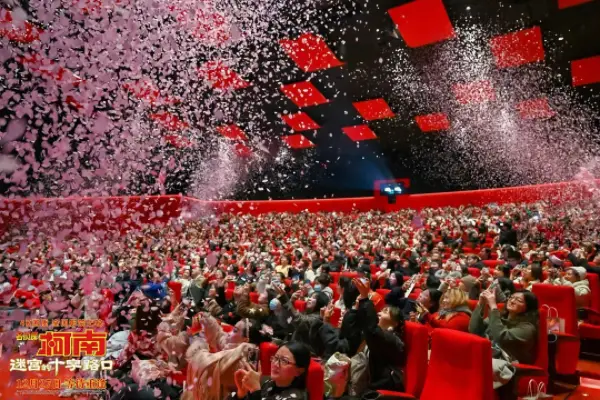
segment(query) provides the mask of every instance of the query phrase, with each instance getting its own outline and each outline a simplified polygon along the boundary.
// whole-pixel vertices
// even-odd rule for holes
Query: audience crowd
[[[106,358],[113,360],[114,369],[108,375],[111,399],[177,399],[192,400],[249,399],[290,400],[306,397],[306,376],[311,362],[320,362],[327,371],[341,355],[350,359],[352,374],[336,394],[328,389],[329,397],[369,398],[378,390],[403,391],[406,348],[404,333],[406,322],[423,324],[431,331],[441,328],[459,330],[488,338],[493,345],[494,387],[501,392],[511,378],[506,362],[532,363],[535,357],[540,305],[531,290],[535,283],[573,286],[579,307],[589,305],[591,297],[588,275],[600,273],[598,206],[590,202],[571,202],[560,205],[543,202],[532,204],[517,204],[380,212],[237,215],[228,214],[192,221],[173,221],[167,226],[152,226],[109,240],[94,240],[93,236],[54,238],[35,232],[9,231],[1,241],[0,299],[3,303],[3,329],[0,340],[5,349],[35,353],[35,348],[19,349],[14,327],[19,318],[81,318],[102,320],[109,338]],[[270,342],[279,347],[270,358],[270,373],[260,370],[260,344]]]

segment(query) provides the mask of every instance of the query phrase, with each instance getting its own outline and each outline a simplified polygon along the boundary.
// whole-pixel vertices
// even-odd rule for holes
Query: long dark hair
[[[293,380],[290,386],[291,387],[304,390],[306,389],[306,383],[308,371],[311,360],[311,354],[310,350],[306,345],[301,342],[297,341],[292,341],[287,343],[280,346],[280,347],[285,347],[291,352],[294,357],[296,367],[304,369],[304,372]]]
[[[526,308],[526,310],[521,314],[518,317],[521,321],[528,322],[535,326],[537,330],[539,323],[539,303],[537,298],[535,294],[529,291],[525,290],[514,292],[513,296],[518,293],[522,293],[524,297]],[[508,310],[506,306],[502,314],[504,318],[508,317]]]
[[[431,308],[428,310],[430,314],[432,314],[438,311],[440,306],[440,301],[443,294],[440,290],[436,289],[428,289],[429,293],[430,301],[431,299],[432,304]]]

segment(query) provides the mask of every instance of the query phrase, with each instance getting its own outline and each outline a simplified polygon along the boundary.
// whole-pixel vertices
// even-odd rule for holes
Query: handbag
[[[518,400],[529,400],[550,399],[554,397],[546,393],[546,390],[544,382],[540,382],[536,388],[535,384],[536,382],[532,379],[530,379],[528,387],[528,392],[527,396],[518,398]]]
[[[547,322],[548,333],[565,333],[565,320],[559,317],[557,309],[549,306],[545,304],[541,307],[545,307],[548,309]],[[555,310],[553,315],[552,310]]]
[[[348,384],[348,395],[359,397],[367,391],[370,379],[368,349],[364,340],[357,352],[350,360],[350,378]]]
[[[336,352],[326,361],[324,368],[325,394],[328,398],[338,398],[342,397],[346,390],[346,388],[349,379],[351,359],[342,353]]]

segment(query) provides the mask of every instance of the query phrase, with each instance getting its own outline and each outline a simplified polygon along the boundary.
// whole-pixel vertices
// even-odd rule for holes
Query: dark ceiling
[[[568,175],[503,173],[502,158],[491,166],[475,162],[476,155],[466,156],[460,153],[477,151],[472,148],[460,149],[452,143],[452,130],[424,134],[414,121],[415,115],[443,111],[451,117],[462,107],[453,97],[451,83],[478,79],[477,75],[483,68],[471,67],[482,59],[494,60],[487,41],[492,37],[536,26],[541,27],[545,57],[544,61],[502,70],[487,71],[480,79],[491,79],[498,90],[508,92],[512,101],[547,96],[550,103],[555,102],[556,116],[549,121],[533,121],[553,142],[553,135],[561,136],[561,113],[573,119],[568,104],[584,105],[585,113],[592,119],[589,152],[595,153],[597,141],[598,84],[572,88],[570,61],[600,55],[600,1],[595,1],[559,10],[557,0],[539,1],[481,1],[445,0],[444,4],[458,38],[417,48],[408,48],[400,35],[393,35],[393,24],[386,11],[407,1],[372,1],[358,8],[359,12],[341,17],[339,12],[330,12],[335,18],[323,17],[316,27],[344,66],[308,74],[301,71],[277,45],[272,52],[285,67],[278,67],[278,77],[282,83],[310,80],[332,102],[303,109],[322,129],[303,133],[316,145],[314,149],[294,151],[296,157],[305,161],[308,167],[301,183],[312,181],[293,190],[278,190],[278,179],[272,179],[271,192],[255,191],[256,182],[240,196],[249,198],[284,197],[342,196],[369,194],[374,180],[395,177],[410,177],[413,183],[412,191],[422,192],[519,185],[569,177]],[[342,132],[341,127],[364,123],[351,102],[380,97],[387,101],[396,117],[368,123],[379,139],[354,143]],[[261,128],[276,135],[292,133],[277,115],[283,111],[296,112],[299,108],[282,95],[270,104],[258,103],[245,109],[239,124],[258,121],[253,116],[262,111],[269,118],[259,121]],[[295,37],[306,31],[316,31],[314,19],[282,30],[279,37]],[[278,94],[279,79],[268,79],[264,91]],[[272,71],[266,66],[255,73],[254,82],[258,76],[268,76]],[[260,177],[268,176],[268,171],[261,171]],[[500,170],[489,174],[490,167]]]
[[[443,4],[456,33],[456,38],[410,49],[392,22],[387,10],[411,2],[399,0],[369,1],[360,4],[342,0],[324,0],[318,10],[313,2],[283,8],[281,17],[269,22],[270,40],[249,38],[231,51],[237,62],[232,67],[253,85],[221,97],[218,92],[209,90],[199,94],[205,101],[196,106],[207,110],[201,117],[192,112],[196,105],[169,109],[195,126],[206,126],[207,133],[193,135],[204,153],[216,151],[214,128],[225,123],[237,124],[249,136],[248,147],[269,160],[248,170],[232,196],[241,199],[360,196],[372,193],[373,180],[397,177],[410,177],[414,193],[515,185],[567,178],[579,165],[574,161],[558,173],[531,173],[531,169],[545,169],[544,154],[536,155],[536,139],[551,143],[539,146],[540,151],[554,148],[566,126],[578,118],[573,112],[575,108],[592,122],[572,135],[584,135],[585,160],[597,156],[598,83],[573,88],[570,61],[600,55],[600,1],[592,1],[563,9],[558,8],[559,0],[504,1],[444,0]],[[481,145],[458,143],[460,135],[471,135],[467,141],[486,142],[491,133],[479,124],[464,123],[474,113],[493,126],[493,119],[514,102],[541,97],[546,98],[557,115],[545,120],[523,121],[514,129],[536,133],[532,144],[496,145],[493,139],[481,154]],[[328,103],[302,109],[322,128],[302,133],[316,145],[309,149],[289,150],[283,159],[281,137],[295,133],[281,120],[281,114],[301,110],[280,91],[280,85],[310,80],[327,99]],[[545,55],[543,61],[503,69],[495,68],[489,44],[490,38],[535,26],[541,27]],[[306,74],[282,50],[278,40],[297,37],[306,32],[320,34],[344,65]],[[378,138],[354,143],[342,131],[342,127],[365,123],[351,103],[383,97],[395,114],[393,118],[366,122]],[[497,102],[465,111],[452,92],[453,84],[481,80],[490,80],[498,93]],[[416,115],[444,112],[451,122],[451,129],[424,133],[415,122]],[[185,192],[198,176],[188,169],[167,177],[169,192]],[[201,152],[197,148],[187,150],[159,149],[155,151],[181,155],[193,170],[198,161],[193,155]],[[524,170],[510,157],[534,159]],[[215,57],[208,52],[205,58],[197,60],[199,66]],[[572,149],[563,157],[577,158],[577,149]],[[546,160],[557,167],[558,155]],[[210,182],[210,171],[206,171],[202,178]],[[432,1],[418,0],[425,8]],[[523,153],[510,156],[502,152]]]

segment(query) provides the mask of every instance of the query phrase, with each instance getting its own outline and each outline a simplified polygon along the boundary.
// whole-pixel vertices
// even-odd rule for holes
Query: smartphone
[[[259,349],[257,348],[255,349],[249,349],[248,355],[247,356],[247,360],[250,365],[254,370],[254,371],[258,371],[259,367],[260,356],[259,355]]]

